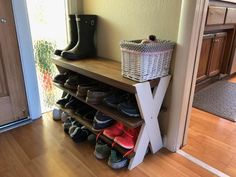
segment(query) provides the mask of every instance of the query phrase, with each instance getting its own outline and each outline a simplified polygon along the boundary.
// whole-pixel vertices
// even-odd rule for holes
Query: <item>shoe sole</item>
[[[108,160],[108,165],[113,169],[120,169],[126,167],[128,163],[128,160],[125,160],[121,162],[113,163]]]
[[[108,158],[106,157],[105,157],[96,152],[96,150],[94,150],[94,154],[97,159],[102,160]]]

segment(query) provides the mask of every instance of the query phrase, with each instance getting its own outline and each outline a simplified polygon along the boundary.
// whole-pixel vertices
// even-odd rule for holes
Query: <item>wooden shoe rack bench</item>
[[[135,94],[141,116],[140,118],[133,118],[126,116],[115,109],[108,107],[104,105],[96,105],[90,104],[86,102],[84,97],[77,97],[75,91],[69,90],[57,84],[54,85],[61,89],[66,93],[68,93],[86,104],[98,110],[111,117],[115,120],[123,123],[127,127],[132,128],[141,127],[140,131],[134,150],[132,154],[128,155],[129,160],[130,158],[128,169],[130,170],[138,165],[143,162],[148,146],[153,154],[157,152],[163,146],[158,120],[157,118],[160,111],[163,100],[171,77],[167,76],[157,79],[141,83],[136,82],[125,78],[121,75],[121,63],[111,60],[99,58],[92,58],[76,61],[69,61],[59,57],[57,58],[52,58],[53,62],[61,73],[69,70],[88,77],[111,86],[125,91],[130,93]],[[72,117],[85,126],[92,132],[98,134],[92,130],[92,124],[89,122],[74,114],[72,110],[64,109],[59,107],[61,110],[66,112]],[[114,148],[121,153],[124,154],[129,151],[125,149],[118,145],[115,145]],[[102,135],[99,137],[109,144],[113,144],[111,140]]]

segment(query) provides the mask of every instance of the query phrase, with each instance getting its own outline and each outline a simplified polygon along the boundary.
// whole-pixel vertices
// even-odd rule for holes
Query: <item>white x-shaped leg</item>
[[[162,139],[159,126],[158,119],[158,114],[159,114],[164,97],[170,81],[171,76],[168,76],[161,78],[159,83],[157,87],[155,87],[153,93],[152,92],[149,82],[140,83],[135,85],[136,89],[136,98],[141,115],[144,121],[144,123],[141,128],[138,139],[137,140],[136,145],[134,150],[136,154],[135,155],[131,160],[128,168],[129,168],[130,171],[132,169],[142,162],[145,156],[149,144],[150,142],[151,153],[155,153],[163,147]]]

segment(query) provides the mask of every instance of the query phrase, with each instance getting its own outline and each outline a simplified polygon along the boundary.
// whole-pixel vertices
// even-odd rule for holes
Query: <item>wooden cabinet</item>
[[[214,38],[212,45],[212,51],[209,63],[209,68],[208,75],[210,76],[214,76],[220,73],[224,55],[225,44],[226,42],[227,33],[217,33]]]
[[[228,8],[227,11],[226,19],[225,20],[225,24],[235,24],[236,22],[236,8]]]
[[[207,19],[206,21],[206,25],[215,25],[224,24],[225,17],[226,11],[226,7],[225,7],[209,6],[208,11]]]
[[[197,83],[218,75],[220,74],[223,62],[225,45],[227,37],[227,33],[225,32],[220,33],[210,34],[204,35],[203,40],[202,47],[201,51],[199,64],[197,76]]]

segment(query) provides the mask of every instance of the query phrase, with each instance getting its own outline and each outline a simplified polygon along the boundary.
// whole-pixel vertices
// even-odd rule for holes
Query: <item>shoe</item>
[[[96,135],[94,134],[90,134],[87,138],[88,141],[91,145],[95,146],[97,142],[96,139]]]
[[[92,130],[93,129],[95,131],[100,131],[111,126],[113,123],[113,119],[110,117],[106,115],[99,111],[98,110],[94,117],[93,124]]]
[[[69,95],[67,95],[63,98],[58,100],[56,103],[57,104],[64,108],[67,103],[71,100],[72,96],[68,94]]]
[[[113,140],[115,139],[115,137],[122,135],[124,131],[124,127],[125,128],[123,124],[118,122],[117,123],[110,127],[105,129],[103,132],[103,136],[104,135],[110,139]]]
[[[108,165],[113,169],[120,169],[127,166],[128,164],[128,159],[123,157],[123,155],[114,150],[111,150],[111,151],[108,161]]]
[[[134,97],[135,96],[129,96],[129,97],[126,102],[120,103],[117,107],[117,109],[124,114],[131,117],[140,117],[139,109]]]
[[[64,131],[65,133],[69,134],[69,130],[75,120],[75,119],[70,117],[70,118],[67,119],[63,124]]]
[[[73,122],[72,123],[72,124],[69,129],[68,134],[69,132],[70,137],[73,137],[76,131],[79,131],[75,129],[80,128],[83,126],[83,125],[76,121],[75,121]]]
[[[69,77],[64,84],[64,87],[72,90],[77,90],[78,85],[80,84],[84,84],[86,82],[86,78],[84,76],[78,75],[73,75]]]
[[[96,110],[91,107],[87,105],[82,105],[84,106],[78,107],[75,111],[75,113],[76,115],[81,117],[81,118],[85,116],[86,114],[91,112],[95,112]]]
[[[73,131],[73,136],[71,136],[72,140],[77,143],[79,143],[84,142],[91,133],[84,125],[83,127],[75,129],[74,133]]]
[[[53,82],[58,83],[56,84],[64,85],[64,84],[69,77],[71,75],[67,72],[63,73],[61,73],[57,75],[54,77]]]
[[[119,91],[114,93],[113,94],[108,96],[109,97],[104,98],[103,101],[106,105],[113,108],[117,108],[118,104],[119,104],[125,101],[127,96],[127,94],[123,92],[120,91],[119,93]]]
[[[86,97],[87,96],[87,92],[89,89],[93,89],[97,87],[98,87],[97,83],[96,83],[92,81],[92,82],[84,84],[79,84],[77,88],[76,96],[81,97]]]
[[[139,132],[140,128],[132,128],[134,129],[129,128],[131,129],[126,129],[123,134],[118,136],[114,138],[114,142],[115,142],[121,146],[122,147],[126,149],[133,149],[135,145]]]
[[[76,99],[77,98],[72,97],[70,101],[69,102],[65,104],[65,108],[68,109],[70,109],[75,110],[76,108],[81,106],[84,105],[83,103]]]
[[[85,114],[82,118],[90,122],[93,122],[95,114],[96,114],[96,110],[92,110],[92,111]]]
[[[69,15],[69,19],[68,17],[69,23],[69,25],[70,29],[69,27],[70,32],[69,30],[70,40],[69,45],[64,49],[60,50],[60,49],[55,50],[54,54],[60,56],[62,55],[60,54],[64,51],[67,51],[73,48],[77,44],[78,40],[77,26],[76,23],[76,16],[74,15]]]
[[[94,42],[94,34],[96,29],[97,17],[96,15],[76,15],[76,21],[77,27],[78,39],[79,39],[75,47],[70,50],[62,52],[61,56],[66,59],[72,60],[76,60],[91,57],[95,57],[96,55],[96,50]]]
[[[92,104],[97,105],[102,103],[104,98],[108,96],[111,93],[109,88],[96,88],[94,89],[89,89],[87,92],[86,102]]]
[[[111,148],[112,147],[107,146],[109,145],[105,143],[101,141],[102,142],[97,142],[95,147],[94,154],[96,158],[102,160],[102,159],[106,159],[110,156]]]

